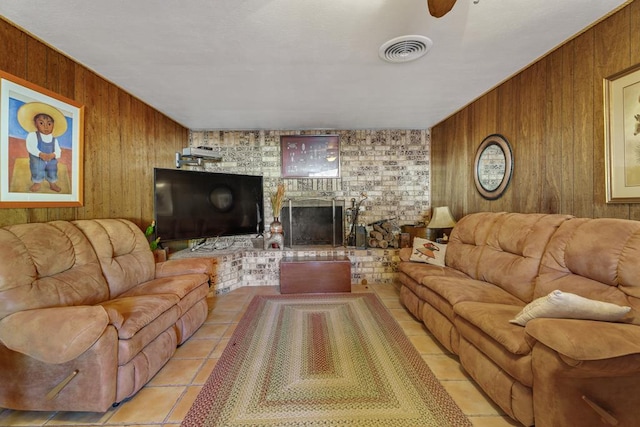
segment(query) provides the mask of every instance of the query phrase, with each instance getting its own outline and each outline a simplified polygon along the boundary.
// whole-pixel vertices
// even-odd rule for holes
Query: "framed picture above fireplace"
[[[281,174],[283,178],[340,178],[340,141],[338,135],[283,135],[281,138]]]

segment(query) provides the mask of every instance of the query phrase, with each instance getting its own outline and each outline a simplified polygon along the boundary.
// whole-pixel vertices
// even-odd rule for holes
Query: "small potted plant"
[[[157,262],[166,260],[166,251],[159,247],[160,237],[152,238],[155,233],[156,224],[154,219],[149,226],[145,229],[145,235],[149,241],[149,246],[152,251]],[[148,239],[151,238],[151,240]]]

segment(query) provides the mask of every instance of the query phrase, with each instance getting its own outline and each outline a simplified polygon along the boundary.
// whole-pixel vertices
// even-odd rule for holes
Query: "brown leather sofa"
[[[411,249],[402,249],[400,262],[401,301],[412,314],[422,321],[443,346],[459,357],[460,364],[482,389],[512,418],[527,426],[638,426],[640,413],[640,330],[636,313],[640,306],[640,222],[620,219],[590,219],[559,215],[504,213],[476,213],[464,217],[456,224],[445,252],[445,267],[410,261]],[[525,308],[545,300],[555,290],[626,307],[627,314],[615,321],[591,320],[572,315],[534,318],[523,326],[512,323]]]
[[[207,299],[210,278],[214,271],[214,261],[203,258],[165,261],[156,264],[146,238],[136,225],[125,219],[96,219],[12,225],[0,229],[0,407],[21,410],[47,410],[104,412],[112,405],[131,397],[147,383],[173,355],[177,348],[203,324],[208,312]]]

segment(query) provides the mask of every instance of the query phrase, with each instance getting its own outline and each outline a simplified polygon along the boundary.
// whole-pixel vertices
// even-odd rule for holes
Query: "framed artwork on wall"
[[[338,135],[286,135],[281,137],[281,176],[284,178],[340,178],[340,143]]]
[[[83,119],[84,107],[78,103],[36,85],[4,72],[0,72],[0,208],[70,207],[83,205]]]
[[[607,203],[640,203],[640,65],[636,65],[604,79],[605,125],[605,149],[606,191]]]

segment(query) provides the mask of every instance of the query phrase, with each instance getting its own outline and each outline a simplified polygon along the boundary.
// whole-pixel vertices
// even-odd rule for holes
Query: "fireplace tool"
[[[366,193],[361,193],[361,197],[357,204],[355,198],[351,198],[351,208],[346,209],[346,214],[348,218],[350,218],[351,225],[350,226],[350,230],[346,240],[346,247],[352,247],[361,246],[366,247],[366,232],[363,226],[358,226],[359,212],[362,204],[367,198]],[[360,234],[364,233],[365,235],[361,239],[357,239],[359,232]],[[359,246],[358,243],[363,243]]]

